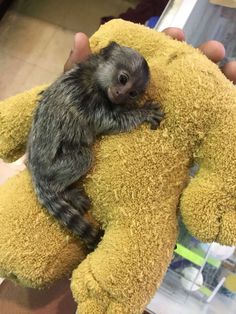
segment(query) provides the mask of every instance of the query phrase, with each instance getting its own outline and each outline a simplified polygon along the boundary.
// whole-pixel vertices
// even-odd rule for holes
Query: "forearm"
[[[156,129],[163,117],[163,114],[157,104],[149,104],[149,103],[140,108],[125,109],[118,108],[118,110],[110,111],[112,112],[107,112],[101,120],[99,134],[114,134],[122,132],[127,132],[131,131],[141,124],[145,122],[149,122],[154,130]]]
[[[145,121],[145,116],[143,115],[143,111],[140,109],[131,109],[129,110],[117,112],[113,112],[109,117],[109,122],[103,126],[106,130],[106,134],[112,134],[122,132],[127,132],[132,130]]]

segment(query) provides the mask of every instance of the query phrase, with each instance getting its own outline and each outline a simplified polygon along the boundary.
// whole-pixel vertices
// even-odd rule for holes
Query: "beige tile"
[[[50,41],[47,45],[43,51],[42,50],[39,56],[38,55],[37,64],[39,65],[43,68],[52,71],[60,73],[63,71],[63,67],[66,61],[73,46],[73,41],[74,33],[72,32],[58,27],[55,32]]]
[[[68,1],[60,0],[39,0],[41,1],[35,0],[17,0],[13,5],[13,9],[20,13],[24,15],[30,16],[38,19],[46,21],[53,24],[63,26],[63,24],[64,20],[67,15],[68,9],[70,8],[73,0],[66,0]],[[79,0],[75,1],[81,2],[83,2]]]
[[[135,6],[138,2],[138,0],[87,0],[39,0],[33,0],[29,1],[23,0],[18,0],[14,6],[15,10],[23,14],[34,17],[71,30],[75,32],[82,31],[90,35],[95,31],[96,31],[100,23],[100,18],[107,15],[112,15],[117,16],[121,13],[125,12],[129,7]]]
[[[24,90],[27,90],[34,87],[38,85],[45,84],[49,84],[51,83],[62,73],[54,71],[56,72],[46,70],[38,66],[32,65],[32,69],[31,70],[30,75],[28,75],[24,83]]]
[[[23,16],[15,12],[9,11],[4,17],[0,24],[0,42],[1,50],[14,56],[22,59],[32,63],[36,62],[39,55],[45,48],[50,41],[56,31],[56,27],[45,22]]]
[[[40,84],[52,82],[58,75],[60,73],[52,72],[48,71],[38,66],[34,65],[10,55],[0,51],[0,67],[1,71],[0,82],[0,99],[4,99],[11,96]]]
[[[23,90],[23,85],[32,68],[32,66],[17,58],[5,53],[1,51],[0,52],[0,67],[1,71],[0,82],[0,99],[3,99],[18,92]]]
[[[100,24],[101,17],[109,15],[117,16],[121,13],[125,12],[128,8],[132,6],[132,4],[128,2],[120,0],[94,0],[96,1],[90,0],[84,1],[70,0],[71,4],[69,7],[69,9],[64,21],[63,26],[74,31],[81,31],[85,32],[89,36],[93,34],[98,28]]]

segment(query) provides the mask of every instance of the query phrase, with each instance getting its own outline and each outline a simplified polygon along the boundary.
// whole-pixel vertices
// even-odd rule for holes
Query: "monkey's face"
[[[107,89],[107,93],[108,97],[112,103],[116,104],[129,103],[135,102],[140,94],[142,94],[145,89],[147,81],[143,79],[142,74],[136,73],[132,73],[126,69],[122,69],[114,73],[113,79],[111,83]]]
[[[99,79],[101,86],[106,93],[110,101],[115,104],[130,104],[136,101],[139,96],[143,93],[146,88],[147,84],[149,80],[149,70],[148,65],[146,61],[139,53],[132,49],[127,47],[121,46],[115,43],[111,43],[110,45],[105,48],[102,52],[104,59],[104,63],[101,65]]]

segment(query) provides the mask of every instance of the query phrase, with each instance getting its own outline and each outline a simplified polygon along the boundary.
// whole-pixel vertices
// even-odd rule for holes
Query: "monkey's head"
[[[114,42],[113,42],[101,50],[100,54],[102,61],[98,68],[96,75],[100,86],[105,92],[110,101],[115,104],[131,103],[136,101],[139,95],[143,93],[148,83],[150,77],[148,64],[144,58],[136,51],[130,48],[123,46],[121,46]]]

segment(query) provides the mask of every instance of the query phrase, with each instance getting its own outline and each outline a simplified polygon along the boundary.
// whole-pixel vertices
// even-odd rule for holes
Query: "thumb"
[[[83,33],[76,33],[74,37],[74,46],[70,53],[70,54],[64,66],[64,72],[65,72],[71,69],[74,65],[75,64],[86,60],[91,53],[90,45],[89,44],[89,40],[87,36]]]

